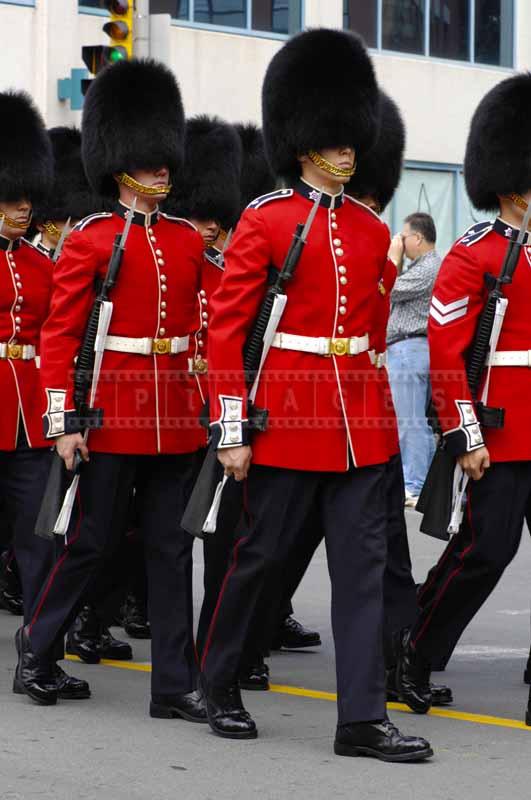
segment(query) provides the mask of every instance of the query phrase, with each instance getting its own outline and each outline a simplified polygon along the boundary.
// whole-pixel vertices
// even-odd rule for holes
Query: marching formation
[[[412,576],[404,511],[404,481],[395,414],[386,369],[385,342],[396,267],[389,254],[390,231],[380,217],[399,184],[406,133],[399,109],[378,85],[371,60],[359,36],[342,31],[316,28],[293,37],[273,56],[262,89],[263,130],[205,115],[186,120],[177,79],[165,66],[150,60],[123,61],[101,72],[88,89],[80,132],[72,128],[47,129],[29,96],[16,90],[0,93],[0,119],[9,120],[0,137],[0,378],[4,402],[0,434],[0,494],[2,554],[2,604],[24,617],[16,636],[17,663],[12,690],[42,705],[90,697],[90,686],[58,666],[66,651],[94,664],[104,657],[131,659],[131,646],[112,637],[108,627],[125,597],[124,626],[133,636],[152,638],[151,716],[206,724],[225,739],[255,739],[258,728],[242,702],[241,689],[268,689],[269,671],[264,659],[273,648],[317,646],[321,637],[294,620],[291,602],[318,545],[325,540],[331,584],[338,699],[335,754],[419,762],[434,755],[427,740],[403,735],[387,716],[386,699],[402,700],[418,713],[453,702],[451,689],[430,682],[431,671],[446,664],[463,631],[495,586],[517,550],[524,522],[531,514],[531,442],[525,420],[529,375],[529,317],[525,301],[531,279],[531,147],[521,136],[531,98],[531,75],[521,73],[503,81],[483,99],[473,118],[465,158],[465,179],[473,205],[499,216],[468,230],[445,257],[434,286],[429,327],[433,403],[439,429],[439,446],[418,505],[427,531],[452,539],[418,591]],[[195,632],[192,598],[193,534],[204,540],[204,602]],[[22,597],[17,598],[15,568],[19,573]]]

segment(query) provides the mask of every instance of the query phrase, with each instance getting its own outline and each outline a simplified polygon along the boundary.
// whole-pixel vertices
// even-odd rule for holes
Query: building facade
[[[307,27],[324,26],[355,29],[362,35],[372,52],[380,84],[400,105],[408,128],[406,167],[399,190],[387,214],[392,230],[398,229],[404,216],[417,209],[431,212],[438,224],[440,249],[444,251],[458,234],[477,218],[466,197],[461,170],[470,116],[483,94],[514,70],[531,69],[531,3],[527,0],[150,0],[150,12],[171,15],[167,59],[179,78],[187,114],[216,113],[231,121],[260,120],[260,87],[267,64],[287,36]],[[80,112],[71,110],[68,100],[58,100],[58,80],[69,76],[72,68],[82,68],[81,46],[107,43],[102,29],[105,13],[102,0],[0,0],[0,88],[21,87],[32,93],[50,125],[79,123]]]

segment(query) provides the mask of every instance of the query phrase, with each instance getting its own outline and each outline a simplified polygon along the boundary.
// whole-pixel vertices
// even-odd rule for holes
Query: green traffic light
[[[126,59],[126,55],[123,48],[112,48],[109,57],[109,61],[113,63]]]

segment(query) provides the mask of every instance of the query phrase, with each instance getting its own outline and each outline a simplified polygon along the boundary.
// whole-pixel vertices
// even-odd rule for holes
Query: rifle
[[[106,338],[112,316],[113,304],[109,299],[109,295],[117,280],[136,206],[136,197],[126,215],[126,223],[122,233],[116,235],[105,277],[98,290],[86,328],[81,348],[79,352],[74,373],[74,404],[78,415],[74,421],[76,430],[81,427],[86,443],[90,429],[99,428],[103,425],[103,410],[94,407]],[[46,490],[36,524],[35,533],[44,538],[53,539],[53,534],[66,536],[78,487],[82,461],[78,451],[76,454],[74,469],[68,472],[60,455],[54,453]]]
[[[531,202],[526,211],[517,239],[509,241],[500,273],[497,278],[491,275],[485,277],[489,292],[487,301],[480,317],[466,366],[466,375],[472,398],[476,406],[478,419],[484,427],[502,428],[504,424],[504,409],[489,407],[487,403],[492,365],[509,301],[504,295],[504,288],[512,282],[531,217]],[[424,515],[420,527],[421,532],[446,540],[460,529],[466,503],[466,494],[469,478],[444,446],[444,439],[442,435],[417,504],[417,509]],[[487,373],[480,398],[478,396],[485,369]]]
[[[268,288],[252,330],[244,347],[243,362],[246,383],[250,387],[248,408],[249,426],[251,430],[265,431],[267,426],[268,410],[256,408],[254,403],[262,370],[287,303],[286,284],[292,279],[318,210],[322,194],[319,193],[305,223],[298,223],[282,267],[272,284]],[[228,478],[223,472],[223,468],[217,457],[217,452],[211,442],[181,522],[181,526],[193,535],[202,538],[204,533],[214,533],[224,488]]]

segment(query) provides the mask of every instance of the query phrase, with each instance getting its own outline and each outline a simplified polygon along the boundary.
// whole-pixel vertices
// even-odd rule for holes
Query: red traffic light
[[[111,39],[119,41],[127,39],[129,35],[129,27],[127,23],[122,21],[110,21],[103,26],[103,30]]]
[[[105,0],[105,5],[109,11],[113,14],[118,15],[123,15],[127,14],[130,9],[130,0]]]

